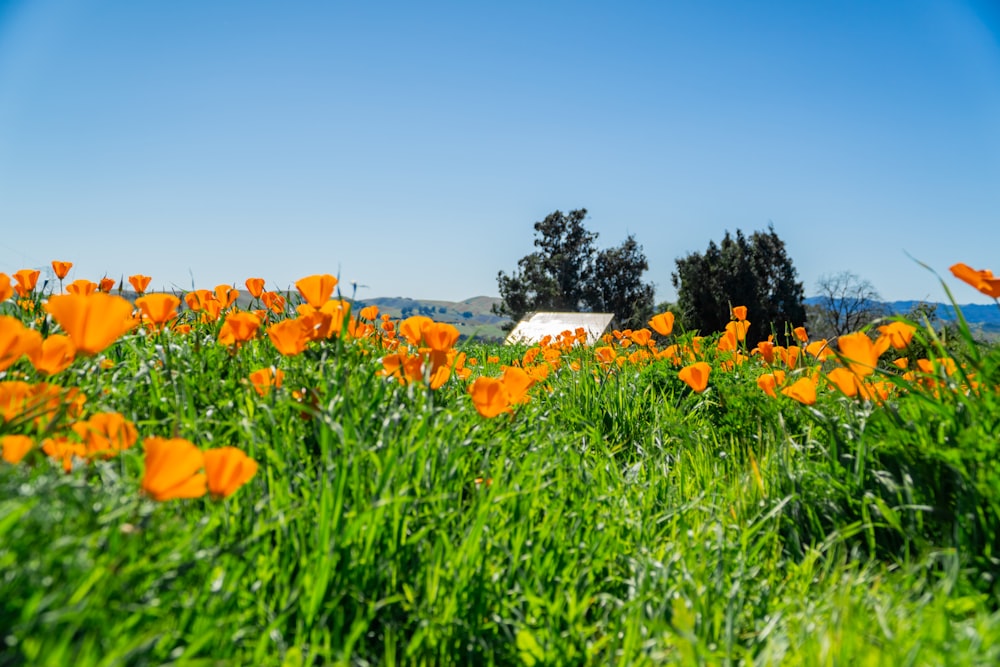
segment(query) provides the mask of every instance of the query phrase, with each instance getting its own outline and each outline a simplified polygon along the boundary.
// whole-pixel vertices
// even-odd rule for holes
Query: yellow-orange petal
[[[782,393],[805,405],[811,405],[815,403],[816,399],[816,386],[813,380],[807,377],[805,377],[798,380],[788,387],[781,389]]]
[[[285,356],[295,356],[304,351],[310,340],[309,330],[304,327],[302,321],[297,318],[283,320],[271,326],[267,330],[268,337],[279,353]]]
[[[215,498],[226,498],[234,493],[254,476],[258,468],[258,463],[236,447],[224,447],[209,450],[204,453],[204,464],[207,483],[209,493]]]
[[[132,316],[133,305],[123,298],[102,293],[95,293],[86,296],[69,294],[53,296],[48,301],[45,308],[73,341],[80,353],[91,355],[99,353],[134,326],[135,322]]]
[[[768,374],[763,374],[757,378],[756,382],[758,387],[764,391],[767,395],[773,398],[777,397],[775,390],[777,383],[777,381],[773,373],[766,373]]]
[[[75,359],[76,353],[76,347],[69,337],[61,334],[53,334],[41,341],[38,347],[28,353],[28,358],[36,370],[47,375],[59,373],[69,367]]]
[[[844,394],[849,397],[853,397],[857,394],[859,381],[857,376],[847,368],[840,367],[832,370],[826,374],[827,378]]]
[[[668,312],[653,316],[653,318],[646,323],[649,324],[649,328],[662,336],[669,336],[674,329],[674,314],[668,311]]]
[[[851,371],[860,377],[864,377],[873,374],[877,365],[879,353],[873,341],[863,331],[841,336],[837,339],[837,343],[840,355],[844,358]]]
[[[901,350],[908,346],[916,330],[915,326],[900,321],[896,321],[887,325],[879,326],[880,337],[886,337],[894,349]]]
[[[24,435],[6,435],[0,437],[0,448],[2,448],[2,459],[8,463],[13,464],[19,463],[29,451],[33,448],[34,444],[33,440],[28,436]]]
[[[161,326],[178,316],[177,309],[180,305],[180,299],[172,294],[156,293],[140,297],[135,300],[135,305],[139,307],[143,319],[155,325]]]
[[[458,340],[460,335],[458,329],[450,324],[434,322],[429,322],[422,327],[421,331],[425,344],[434,351],[445,352],[451,349]]]
[[[10,316],[0,315],[0,371],[5,370],[19,360],[22,355],[32,356],[42,344],[42,337],[40,333],[23,325],[19,319]]]
[[[51,263],[56,277],[60,280],[64,279],[74,264],[70,262],[53,260]]]
[[[681,369],[678,373],[679,378],[687,384],[691,389],[697,393],[701,393],[707,388],[711,367],[707,362],[696,362]]]
[[[0,303],[8,300],[13,295],[14,291],[9,276],[5,273],[0,273]]]
[[[469,387],[469,393],[477,411],[482,417],[492,418],[509,409],[509,401],[507,393],[501,380],[483,376],[476,379]]]
[[[251,296],[256,299],[261,297],[264,290],[265,283],[264,278],[254,277],[246,279],[245,284]]]
[[[143,491],[152,498],[160,502],[176,498],[193,498],[203,496],[207,491],[206,475],[200,471],[204,465],[204,455],[194,444],[187,440],[179,438],[168,439],[154,436],[146,439],[143,444],[145,455],[145,472],[141,486]]]
[[[151,281],[151,277],[141,274],[135,274],[128,277],[128,280],[137,294],[142,295],[145,293]]]
[[[295,285],[303,299],[310,305],[318,309],[331,297],[334,289],[338,283],[338,279],[330,274],[317,274],[305,277],[296,282]]]
[[[420,315],[416,315],[407,318],[399,323],[399,331],[407,340],[411,345],[418,346],[421,344],[423,327],[434,322],[431,318]]]
[[[513,405],[527,402],[529,398],[528,391],[535,381],[528,372],[520,368],[514,367],[507,367],[504,371],[502,380],[504,387],[507,393],[509,402]]]

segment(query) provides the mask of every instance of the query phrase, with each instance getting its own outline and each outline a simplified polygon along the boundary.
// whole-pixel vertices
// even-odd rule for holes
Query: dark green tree
[[[719,246],[713,240],[704,254],[694,253],[676,260],[677,269],[672,275],[672,282],[678,293],[678,307],[685,327],[708,333],[722,330],[730,319],[730,307],[740,305],[747,306],[752,326],[750,336],[764,338],[773,330],[779,334],[784,333],[786,325],[792,327],[804,325],[806,318],[803,285],[796,280],[796,271],[785,250],[784,245],[771,224],[766,232],[756,231],[748,238],[738,229],[734,238],[727,232]]]
[[[632,234],[619,246],[601,251],[596,256],[587,297],[587,305],[592,311],[614,313],[619,328],[642,328],[654,313],[654,285],[642,282],[642,274],[648,270],[648,263],[641,247]]]
[[[517,322],[527,313],[542,310],[569,312],[614,312],[619,327],[642,326],[643,318],[653,314],[653,285],[642,283],[641,276],[649,268],[641,247],[631,235],[619,247],[598,251],[595,246],[597,234],[586,229],[583,223],[587,213],[586,209],[577,209],[566,214],[556,211],[534,225],[536,251],[518,261],[518,270],[509,275],[502,271],[498,272],[498,285],[502,302],[493,308],[493,312]]]

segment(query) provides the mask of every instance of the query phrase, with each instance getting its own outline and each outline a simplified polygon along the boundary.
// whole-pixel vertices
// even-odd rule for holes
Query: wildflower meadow
[[[0,665],[660,665],[995,665],[1000,655],[1000,348],[978,341],[963,320],[943,333],[926,322],[886,318],[834,341],[816,340],[803,328],[773,331],[763,340],[747,339],[754,313],[733,303],[726,329],[716,332],[683,331],[665,311],[637,330],[616,330],[589,346],[584,330],[564,332],[527,347],[460,341],[456,327],[421,316],[395,319],[341,297],[334,275],[303,276],[291,291],[269,290],[263,278],[184,293],[147,293],[150,276],[67,280],[72,263],[53,261],[53,279],[40,286],[37,269],[0,275]],[[971,288],[1000,299],[1000,278],[958,263],[951,270]]]

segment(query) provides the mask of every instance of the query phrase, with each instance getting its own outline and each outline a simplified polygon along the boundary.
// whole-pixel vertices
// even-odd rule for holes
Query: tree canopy
[[[887,314],[887,310],[878,291],[871,282],[849,271],[843,271],[837,274],[821,276],[816,285],[819,302],[810,309],[810,331],[815,334],[831,338],[860,330],[864,326]]]
[[[586,209],[577,209],[565,214],[557,210],[534,224],[536,250],[518,261],[518,269],[509,275],[502,271],[498,272],[498,284],[502,301],[493,311],[518,322],[526,313],[543,310],[574,312],[613,312],[618,326],[638,328],[653,314],[654,298],[654,285],[642,282],[642,274],[649,268],[641,246],[631,234],[619,247],[598,250],[594,244],[599,234],[587,230],[583,223],[587,214]]]
[[[796,271],[783,243],[770,224],[766,232],[756,231],[748,238],[738,229],[734,237],[727,231],[720,245],[711,240],[705,253],[693,253],[676,260],[677,269],[672,275],[672,282],[678,293],[678,306],[685,327],[706,332],[721,331],[730,320],[732,306],[745,305],[748,309],[753,336],[765,337],[772,331],[783,333],[786,324],[792,327],[804,325],[806,318],[803,284],[796,280]]]

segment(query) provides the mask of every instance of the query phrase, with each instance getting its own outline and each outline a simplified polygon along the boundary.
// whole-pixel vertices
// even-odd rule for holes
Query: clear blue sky
[[[996,0],[545,2],[273,2],[194,0],[0,0],[0,272],[47,265],[53,258],[76,263],[71,279],[149,273],[155,287],[207,287],[260,275],[279,289],[310,273],[329,272],[360,284],[359,297],[392,296],[453,300],[498,293],[496,275],[533,249],[533,223],[553,211],[585,207],[601,248],[619,244],[631,232],[644,247],[659,301],[676,298],[670,279],[676,257],[703,250],[727,230],[751,232],[774,223],[810,295],[820,275],[850,270],[870,280],[886,299],[945,299],[937,281],[906,252],[948,277],[960,302],[989,302],[948,276],[947,267],[957,261],[1000,273],[1000,5]]]

